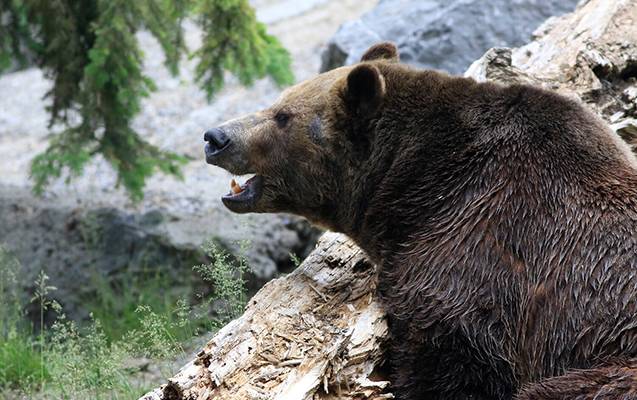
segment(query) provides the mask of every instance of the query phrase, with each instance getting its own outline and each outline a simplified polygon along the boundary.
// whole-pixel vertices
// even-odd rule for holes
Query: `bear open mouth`
[[[240,185],[232,178],[230,192],[222,197],[222,201],[225,206],[232,211],[238,213],[243,213],[252,211],[261,197],[263,192],[263,177],[260,175],[256,175],[246,181],[244,185]]]

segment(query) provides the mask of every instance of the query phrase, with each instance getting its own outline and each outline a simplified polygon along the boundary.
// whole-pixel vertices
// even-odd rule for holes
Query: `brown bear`
[[[257,174],[242,185],[236,185],[221,201],[234,212],[286,212],[300,215],[319,225],[347,234],[380,265],[379,294],[385,307],[392,339],[387,355],[396,399],[637,399],[637,161],[627,147],[600,120],[576,101],[532,86],[483,83],[434,71],[412,69],[399,63],[395,46],[385,43],[370,47],[359,64],[332,70],[284,91],[274,106],[252,115],[228,122],[204,133],[206,161],[238,175]]]

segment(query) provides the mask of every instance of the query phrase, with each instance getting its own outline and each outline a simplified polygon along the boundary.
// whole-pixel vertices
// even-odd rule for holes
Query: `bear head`
[[[373,135],[372,125],[382,109],[387,92],[386,81],[381,70],[384,65],[398,63],[397,47],[389,43],[380,43],[368,49],[359,64],[335,69],[288,88],[271,107],[247,116],[229,121],[217,127],[207,130],[204,135],[206,161],[237,175],[255,174],[242,185],[232,182],[231,192],[221,198],[224,205],[233,212],[242,213],[288,212],[305,217],[314,223],[338,231],[347,231],[347,221],[355,217],[346,214],[352,212],[354,203],[361,200],[352,198],[353,193],[361,194],[357,187],[365,170],[363,166],[374,152],[374,146],[383,146]]]

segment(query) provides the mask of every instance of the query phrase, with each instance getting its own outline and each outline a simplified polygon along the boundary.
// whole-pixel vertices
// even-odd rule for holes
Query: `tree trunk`
[[[325,233],[315,250],[301,266],[288,276],[269,282],[252,299],[241,317],[226,326],[175,376],[164,385],[143,396],[143,400],[193,399],[235,399],[318,400],[375,399],[394,398],[386,389],[389,384],[378,370],[383,360],[382,351],[388,332],[382,309],[375,296],[377,269],[351,241],[341,234]],[[490,50],[470,67],[466,74],[477,80],[491,80],[507,83],[525,82],[541,86],[581,100],[610,123],[612,128],[634,148],[637,144],[637,0],[590,0],[581,4],[574,13],[549,20],[536,31],[535,41],[516,49],[498,48]]]

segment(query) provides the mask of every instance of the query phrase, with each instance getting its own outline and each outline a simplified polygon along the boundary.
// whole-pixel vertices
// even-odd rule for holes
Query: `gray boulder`
[[[491,47],[518,46],[527,42],[535,29],[549,17],[572,11],[578,0],[381,0],[377,6],[361,18],[344,24],[330,41],[322,57],[321,72],[340,66],[357,62],[370,45],[380,41],[392,41],[398,46],[403,62],[420,67],[444,70],[456,74],[464,72],[469,65]]]
[[[57,288],[49,296],[61,303],[68,317],[76,320],[88,317],[85,301],[95,297],[97,282],[103,282],[113,286],[131,284],[130,279],[134,277],[142,279],[159,274],[169,282],[171,291],[182,296],[193,295],[193,289],[201,290],[201,278],[191,269],[195,265],[209,262],[202,248],[205,242],[211,241],[234,257],[245,257],[252,271],[247,278],[249,291],[255,291],[266,281],[279,273],[290,271],[293,267],[290,252],[303,259],[313,248],[319,231],[300,219],[282,215],[271,217],[256,215],[249,219],[237,219],[231,213],[221,209],[198,214],[186,213],[181,214],[159,208],[145,211],[125,210],[106,205],[100,207],[71,201],[34,198],[28,190],[0,187],[0,246],[16,258],[21,265],[20,281],[26,292],[33,293],[33,285],[39,272],[44,271],[50,278],[49,283]],[[28,310],[35,321],[39,311],[36,304]]]

